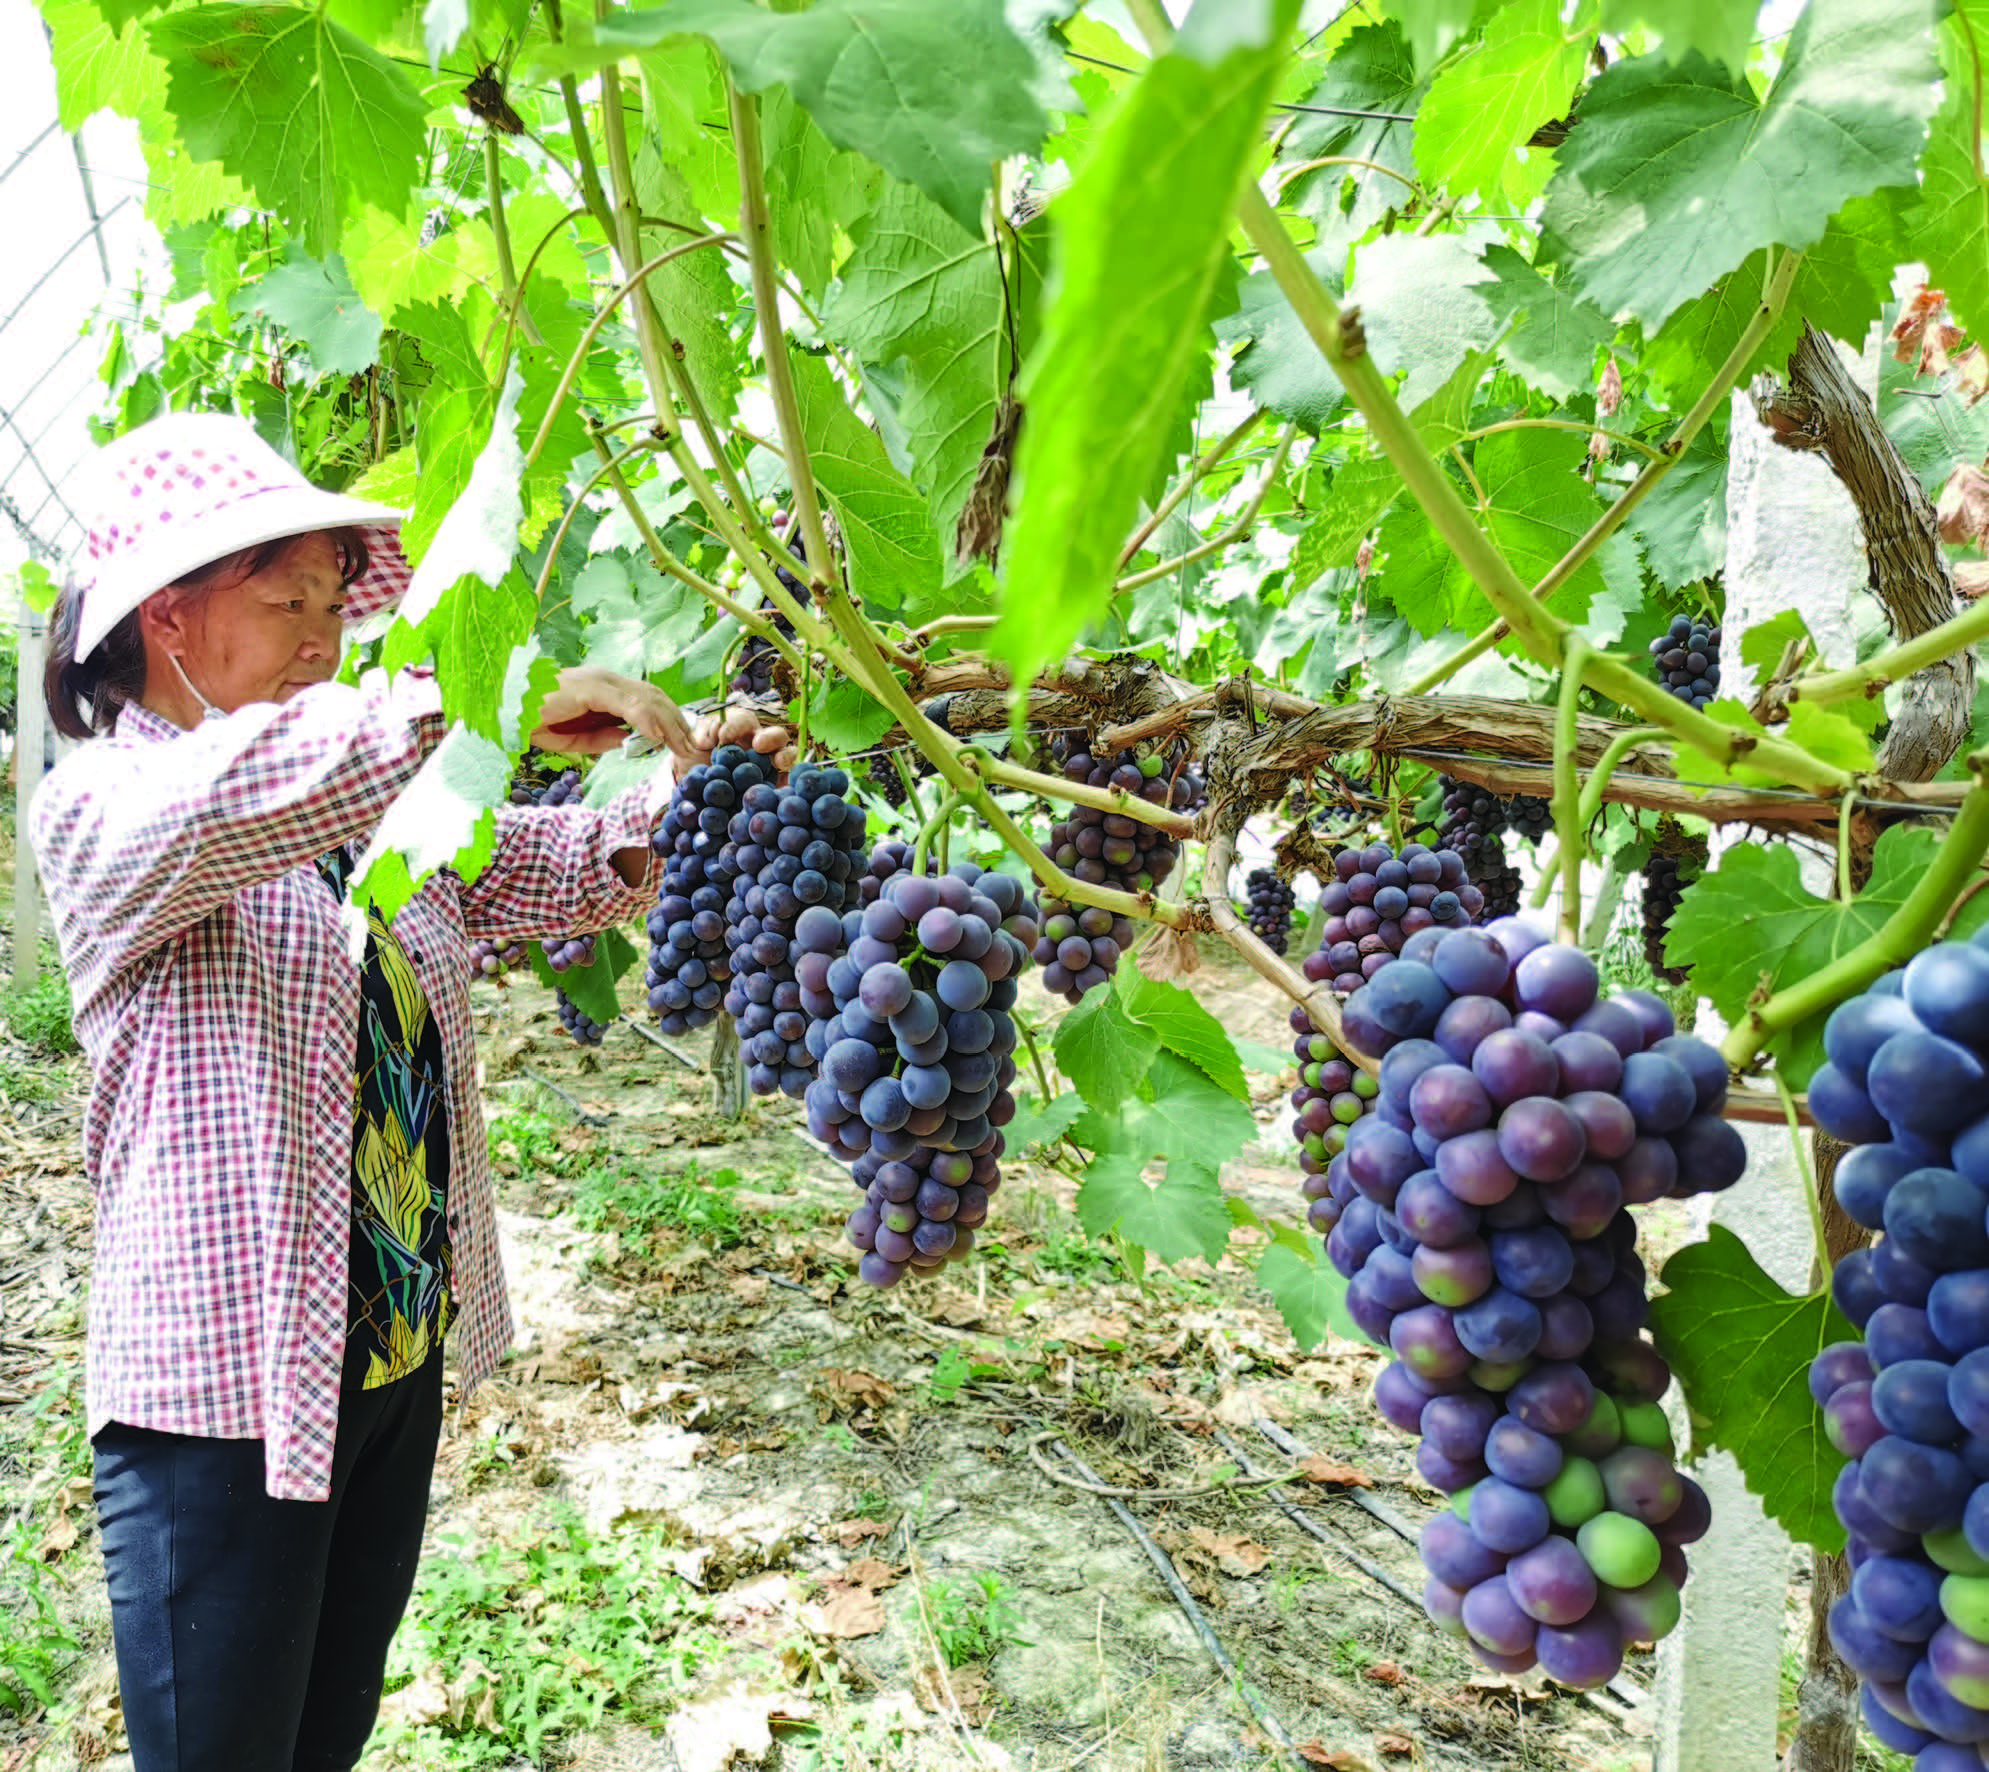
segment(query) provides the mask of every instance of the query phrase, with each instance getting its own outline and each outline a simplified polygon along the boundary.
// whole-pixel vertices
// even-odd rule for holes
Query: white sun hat
[[[388,507],[314,488],[240,417],[218,413],[174,413],[153,419],[102,448],[84,469],[84,489],[76,504],[87,533],[71,569],[81,600],[74,656],[88,658],[116,624],[156,592],[201,567],[236,551],[285,537],[344,526],[358,526],[369,549],[369,568],[351,588],[344,613],[349,621],[379,610],[405,590],[411,575],[397,537],[403,514]]]

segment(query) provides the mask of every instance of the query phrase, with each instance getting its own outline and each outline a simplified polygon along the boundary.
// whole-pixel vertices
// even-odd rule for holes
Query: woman
[[[637,915],[651,894],[649,787],[585,813],[498,809],[494,854],[474,881],[438,872],[388,926],[372,915],[362,964],[352,962],[341,901],[354,856],[444,733],[433,684],[416,673],[359,688],[335,684],[344,621],[383,607],[407,585],[393,512],[313,489],[238,419],[178,414],[144,426],[100,453],[84,558],[55,618],[46,688],[57,725],[87,742],[50,774],[31,811],[32,836],[94,1078],[83,1143],[97,1208],[88,1344],[88,1414],[122,1696],[137,1772],[272,1772],[353,1767],[376,1718],[388,1646],[411,1591],[441,1415],[441,1342],[451,1339],[465,1393],[496,1365],[510,1337],[467,996],[469,944],[590,931]],[[593,669],[567,670],[540,711],[542,747],[603,751],[631,728],[683,755],[689,739],[679,710],[647,685]]]

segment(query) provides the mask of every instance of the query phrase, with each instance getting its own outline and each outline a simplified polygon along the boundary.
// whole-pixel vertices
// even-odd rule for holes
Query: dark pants
[[[361,1755],[377,1714],[388,1648],[412,1591],[441,1419],[442,1360],[439,1351],[417,1375],[365,1392],[350,1364],[344,1378],[329,1500],[322,1502],[274,1500],[265,1491],[264,1442],[199,1438],[109,1424],[95,1438],[95,1476],[123,1709],[137,1772],[349,1772]]]

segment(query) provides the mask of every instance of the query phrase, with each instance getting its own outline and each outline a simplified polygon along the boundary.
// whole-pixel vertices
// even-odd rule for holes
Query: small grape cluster
[[[1718,659],[1722,628],[1679,615],[1671,621],[1668,631],[1651,641],[1649,649],[1655,663],[1659,680],[1672,696],[1701,711],[1718,695],[1720,673]]]
[[[541,950],[550,968],[556,973],[562,973],[574,967],[592,966],[597,956],[597,934],[589,933],[541,942]]]
[[[582,1045],[601,1045],[607,1031],[606,1024],[597,1023],[588,1016],[562,991],[555,990],[555,1002],[560,1021],[573,1040]]]
[[[1516,794],[1504,801],[1506,829],[1528,841],[1537,843],[1553,830],[1553,812],[1550,800],[1539,796]]]
[[[530,806],[552,809],[578,803],[583,795],[583,778],[579,769],[567,768],[548,778],[537,773],[535,765],[529,762],[514,780],[509,795],[510,803],[519,806]]]
[[[1283,955],[1287,950],[1296,898],[1291,886],[1272,869],[1260,868],[1252,871],[1246,881],[1250,929],[1276,954]]]
[[[1829,1346],[1814,1361],[1809,1380],[1831,1442],[1850,1460],[1837,1477],[1832,1501],[1850,1539],[1851,1586],[1829,1613],[1830,1640],[1862,1681],[1864,1719],[1881,1744],[1914,1757],[1917,1772],[1963,1769],[1989,1733],[1989,1222],[1985,1222],[1989,1121],[1982,1113],[1989,1078],[1989,939],[1979,933],[1971,942],[1938,943],[1833,1012],[1823,1030],[1827,1062],[1812,1076],[1808,1102],[1819,1127],[1855,1147],[1839,1159],[1832,1186],[1847,1215],[1880,1237],[1836,1264],[1832,1293],[1863,1339]]]
[[[1154,892],[1171,873],[1180,856],[1177,846],[1153,825],[1095,807],[1077,805],[1051,827],[1047,847],[1052,860],[1080,882],[1137,893]],[[1110,978],[1135,934],[1130,918],[1046,896],[1041,901],[1041,934],[1034,948],[1045,988],[1074,1004]],[[1158,751],[1142,757],[1129,750],[1107,760],[1060,742],[1061,767],[1067,780],[1138,796],[1150,805],[1188,810],[1207,794],[1205,784],[1181,754],[1171,775]]]
[[[1626,1643],[1656,1641],[1678,1622],[1684,1551],[1710,1524],[1704,1494],[1678,1472],[1660,1399],[1670,1372],[1642,1332],[1648,1306],[1630,1206],[1731,1186],[1745,1167],[1745,1145],[1722,1117],[1727,1069],[1716,1050],[1676,1031],[1669,1009],[1650,992],[1599,1000],[1594,962],[1512,917],[1480,929],[1424,929],[1358,995],[1381,1052],[1379,1108],[1358,1122],[1327,1169],[1327,1195],[1341,1210],[1326,1245],[1357,1325],[1396,1356],[1376,1383],[1376,1407],[1402,1431],[1419,1433],[1418,1470],[1453,1501],[1423,1532],[1427,1612],[1489,1665],[1513,1673],[1537,1665],[1563,1683],[1592,1688],[1617,1673]]]
[[[1520,905],[1524,881],[1511,861],[1500,838],[1508,828],[1535,839],[1552,823],[1550,803],[1527,795],[1504,800],[1481,787],[1449,776],[1438,776],[1444,814],[1436,839],[1436,847],[1453,849],[1463,857],[1468,878],[1484,895],[1483,921],[1515,913]]]
[[[511,971],[526,965],[529,961],[524,946],[516,941],[479,939],[470,945],[471,981],[501,978]]]
[[[784,790],[764,781],[747,786],[729,820],[723,853],[727,867],[737,872],[726,911],[732,975],[723,1005],[736,1020],[753,1092],[801,1098],[815,1074],[815,1057],[804,1043],[809,1021],[795,963],[805,950],[795,943],[799,919],[806,910],[819,909],[835,920],[853,902],[864,851],[866,813],[847,799],[851,779],[843,768],[809,765],[796,768]],[[731,758],[735,782],[746,753]],[[714,752],[714,765],[729,752]]]
[[[1407,939],[1421,929],[1463,927],[1483,910],[1483,894],[1469,882],[1463,857],[1453,850],[1433,850],[1420,843],[1405,844],[1399,855],[1389,845],[1377,843],[1362,849],[1342,849],[1334,858],[1335,877],[1322,886],[1321,907],[1325,914],[1319,947],[1302,964],[1306,978],[1315,983],[1329,981],[1342,994],[1355,992],[1400,953]]]
[[[652,847],[666,860],[657,900],[647,919],[650,948],[645,982],[650,1006],[665,1034],[684,1034],[714,1021],[732,972],[726,913],[738,872],[728,841],[733,822],[751,789],[770,787],[774,779],[771,761],[732,744],[716,751],[710,763],[693,765],[675,785],[669,806],[652,835]]]
[[[1324,1236],[1336,1228],[1343,1211],[1343,1203],[1332,1197],[1327,1178],[1329,1164],[1345,1147],[1353,1123],[1375,1110],[1380,1089],[1375,1079],[1351,1063],[1326,1035],[1316,1032],[1308,1017],[1294,1037],[1293,1050],[1299,1065],[1299,1079],[1289,1099],[1296,1116],[1291,1129],[1298,1145],[1303,1194],[1308,1202],[1308,1223]]]
[[[1036,935],[1035,921],[1018,880],[963,862],[939,876],[913,872],[905,845],[887,841],[873,851],[862,884],[863,907],[834,920],[811,908],[797,924],[798,972],[811,1018],[805,1043],[821,1064],[805,1095],[809,1130],[850,1166],[866,1197],[847,1222],[849,1240],[864,1253],[858,1272],[867,1283],[889,1287],[911,1271],[931,1271],[968,1252],[1000,1181],[1001,1129],[1013,1116],[1016,984]]]
[[[1685,888],[1704,871],[1710,853],[1704,835],[1687,836],[1668,820],[1671,830],[1660,832],[1661,847],[1653,850],[1643,869],[1641,918],[1644,955],[1655,977],[1668,985],[1683,985],[1690,976],[1690,968],[1671,965],[1665,954],[1665,940]]]
[[[762,636],[751,634],[740,648],[729,690],[758,699],[770,698],[775,694],[774,669],[777,654],[771,643]],[[777,581],[797,600],[806,602],[806,588],[784,565],[775,564]],[[777,631],[791,641],[795,630],[785,615],[776,609],[767,611]],[[787,538],[787,546],[794,556],[805,561],[807,555],[798,531]],[[774,514],[769,522],[777,534],[788,528],[789,513],[782,511]]]

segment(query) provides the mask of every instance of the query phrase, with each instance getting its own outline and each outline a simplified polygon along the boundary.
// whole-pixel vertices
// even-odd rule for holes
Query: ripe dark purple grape
[[[1649,649],[1659,681],[1675,698],[1698,710],[1704,710],[1718,695],[1720,674],[1719,659],[1721,628],[1716,622],[1705,622],[1683,615],[1674,617],[1667,631],[1651,641]]]
[[[1296,899],[1292,888],[1271,869],[1259,868],[1250,873],[1246,882],[1249,928],[1277,954],[1282,955],[1287,949]]]

